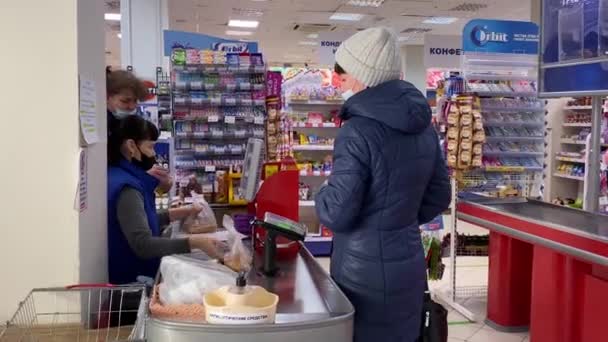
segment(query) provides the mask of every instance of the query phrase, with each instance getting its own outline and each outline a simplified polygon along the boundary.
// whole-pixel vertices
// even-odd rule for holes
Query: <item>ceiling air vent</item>
[[[428,28],[408,28],[401,31],[402,34],[421,34],[426,33],[432,31],[432,29]]]
[[[308,34],[313,33],[317,33],[321,31],[331,31],[335,30],[335,26],[328,24],[294,24],[293,29],[293,31],[296,31]]]
[[[264,12],[260,10],[248,8],[232,8],[232,13],[234,16],[241,17],[259,17],[263,16]]]
[[[466,3],[466,2],[461,4],[450,9],[450,11],[471,12],[476,12],[482,9],[484,9],[488,7],[488,5],[486,4],[474,3]]]

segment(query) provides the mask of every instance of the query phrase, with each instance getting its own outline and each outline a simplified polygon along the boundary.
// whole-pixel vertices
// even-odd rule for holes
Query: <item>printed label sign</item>
[[[335,63],[335,54],[342,42],[352,35],[350,32],[327,32],[325,33],[319,33],[319,39],[318,54],[319,64],[324,65],[328,65],[333,66]]]
[[[514,54],[538,54],[539,34],[539,30],[537,25],[531,22],[491,20],[482,20],[476,19],[467,23],[463,31],[463,51],[468,52],[505,53]]]
[[[460,68],[461,57],[463,53],[462,50],[462,36],[440,35],[425,35],[425,52],[424,59],[426,68],[445,68],[449,69],[453,68],[455,69]]]

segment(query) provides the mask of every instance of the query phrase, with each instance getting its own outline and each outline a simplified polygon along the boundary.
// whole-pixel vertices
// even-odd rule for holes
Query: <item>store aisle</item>
[[[504,333],[495,330],[491,327],[481,323],[471,323],[463,316],[451,308],[446,306],[449,312],[448,318],[449,330],[449,335],[448,342],[529,342],[528,333]],[[470,298],[464,305],[477,314],[483,314],[485,317],[485,307],[486,303],[484,298]],[[487,276],[487,269],[483,268],[472,268],[467,270],[469,279]],[[317,258],[322,267],[329,272],[330,258]],[[479,273],[476,277],[475,273]]]

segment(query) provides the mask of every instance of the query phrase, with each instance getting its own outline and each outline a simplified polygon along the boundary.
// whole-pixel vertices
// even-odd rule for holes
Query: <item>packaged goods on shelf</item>
[[[266,138],[266,94],[267,90],[264,61],[261,54],[236,54],[219,51],[188,49],[174,49],[171,56],[172,66],[172,104],[177,174],[181,197],[188,197],[191,190],[203,195],[210,204],[241,203],[237,187],[234,186],[239,180],[248,138]]]
[[[482,118],[479,109],[479,103],[478,98],[471,96],[458,96],[449,106],[446,122],[448,126],[447,131],[447,164],[452,168],[463,170],[482,166],[482,156],[483,150],[482,146],[485,141],[485,135]]]

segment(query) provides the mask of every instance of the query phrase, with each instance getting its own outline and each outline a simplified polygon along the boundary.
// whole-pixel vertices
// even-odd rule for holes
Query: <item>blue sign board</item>
[[[541,73],[540,88],[541,95],[550,96],[569,96],[602,95],[608,94],[608,0],[542,0],[542,6]]]
[[[491,20],[476,19],[467,23],[463,30],[463,50],[466,52],[504,53],[513,54],[538,54],[539,34],[539,30],[537,25],[530,22]]]
[[[203,50],[206,49],[220,51],[225,51],[229,53],[258,53],[258,42],[246,42],[226,40],[226,39],[201,34],[189,32],[165,30],[163,33],[164,45],[164,55],[168,57],[174,48],[190,48]]]

